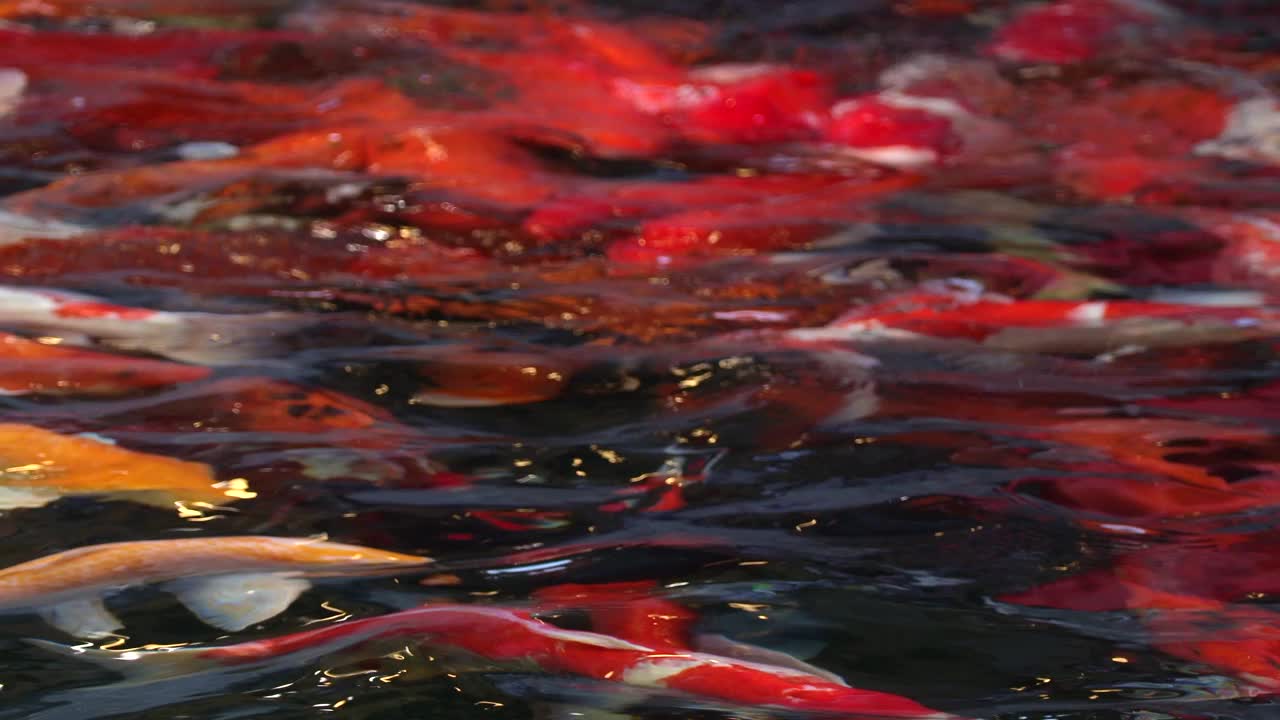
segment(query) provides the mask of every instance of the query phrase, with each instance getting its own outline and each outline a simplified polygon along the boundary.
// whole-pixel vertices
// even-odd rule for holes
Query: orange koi
[[[43,342],[0,332],[0,394],[23,395],[112,395],[161,388],[204,379],[211,373],[207,367],[182,364],[145,358],[110,354]]]
[[[419,370],[431,385],[414,394],[410,402],[445,407],[482,407],[536,403],[557,397],[566,389],[573,369],[563,365],[557,367],[558,358],[547,355],[525,355],[506,353],[453,352],[430,360]]]
[[[320,540],[258,536],[228,536],[112,543],[64,551],[0,570],[0,608],[9,611],[34,611],[52,625],[76,637],[105,637],[124,626],[103,604],[103,596],[126,586],[161,583],[203,622],[223,630],[238,631],[267,620],[284,611],[311,583],[305,578],[412,569],[431,562],[430,558]]]
[[[89,436],[65,435],[29,425],[0,423],[0,460],[5,466],[0,472],[0,508],[39,507],[59,497],[70,495],[120,496],[138,502],[171,508],[177,503],[226,504],[236,497],[248,497],[247,487],[217,482],[209,465],[133,451]]]

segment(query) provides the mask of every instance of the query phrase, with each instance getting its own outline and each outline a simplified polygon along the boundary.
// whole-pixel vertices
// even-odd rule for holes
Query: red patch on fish
[[[153,311],[145,309],[120,306],[104,303],[88,301],[70,301],[60,303],[54,312],[58,317],[73,318],[106,318],[135,321],[145,320],[157,314]]]

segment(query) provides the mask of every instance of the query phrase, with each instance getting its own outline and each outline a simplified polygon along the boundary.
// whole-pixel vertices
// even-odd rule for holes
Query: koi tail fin
[[[143,683],[188,675],[203,669],[205,664],[198,658],[202,648],[180,648],[165,650],[132,650],[116,651],[81,645],[66,645],[42,639],[26,638],[24,642],[47,652],[66,658],[87,662],[122,676],[129,683]]]

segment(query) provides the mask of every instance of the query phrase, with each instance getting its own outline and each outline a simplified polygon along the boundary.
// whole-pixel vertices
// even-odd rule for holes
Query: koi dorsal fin
[[[205,623],[223,630],[235,632],[274,617],[289,607],[298,596],[310,587],[310,583],[304,579],[268,573],[246,573],[182,579],[166,584],[165,588],[176,596],[180,602]]]
[[[694,649],[703,653],[741,660],[762,665],[776,666],[810,674],[838,685],[848,686],[844,679],[831,671],[813,665],[789,653],[740,642],[718,634],[700,634],[694,637]]]
[[[692,610],[655,595],[657,584],[647,581],[579,585],[568,584],[539,589],[534,595],[541,609],[575,609],[587,612],[594,632],[664,649],[690,649],[690,629],[696,617]]]

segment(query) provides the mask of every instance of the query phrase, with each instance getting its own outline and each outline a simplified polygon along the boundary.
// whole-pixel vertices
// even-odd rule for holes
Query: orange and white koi
[[[311,583],[305,578],[413,568],[432,562],[430,558],[312,539],[259,536],[229,536],[109,543],[60,552],[0,570],[0,611],[34,611],[50,624],[75,637],[107,637],[124,625],[104,606],[103,596],[125,587],[146,584],[162,584],[203,622],[227,631],[238,631],[282,613]]]
[[[236,497],[247,497],[247,485],[219,483],[208,465],[130,450],[91,436],[62,434],[34,426],[14,423],[1,423],[0,431],[0,509],[41,506],[67,495],[119,496],[142,503],[171,508],[177,503],[226,504]]]

